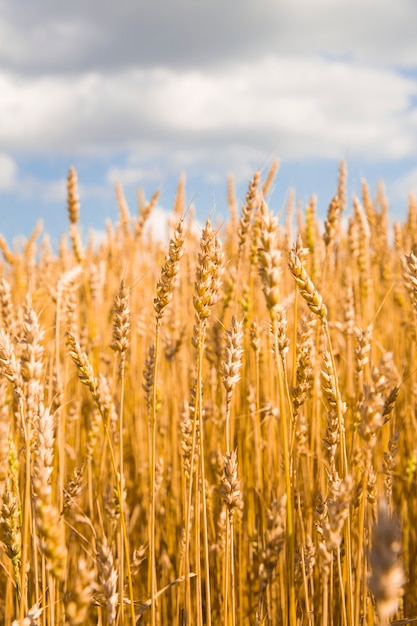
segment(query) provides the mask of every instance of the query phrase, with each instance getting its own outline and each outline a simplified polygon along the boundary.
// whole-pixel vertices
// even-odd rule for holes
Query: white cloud
[[[14,160],[8,155],[4,153],[0,153],[0,191],[6,191],[14,188],[16,183],[17,178],[18,170],[17,166]]]
[[[407,204],[407,198],[411,192],[417,199],[417,168],[411,169],[405,174],[397,179],[390,189],[391,194],[393,199],[401,202],[403,207],[405,208]]]
[[[128,185],[133,184],[137,186],[149,181],[161,180],[163,175],[161,168],[152,166],[147,168],[145,164],[143,167],[137,167],[128,165],[125,167],[116,167],[114,166],[110,167],[106,175],[106,181],[114,185],[119,182],[123,185]]]
[[[57,204],[65,206],[66,198],[66,180],[62,178],[54,180],[44,180],[31,176],[20,176],[18,185],[15,185],[15,189],[18,196],[24,199],[27,199],[35,197],[49,204]]]
[[[236,165],[224,156],[239,159],[238,169],[247,171],[249,161],[264,159],[273,152],[285,159],[311,157],[338,158],[348,150],[351,156],[400,158],[417,152],[417,121],[410,102],[417,94],[415,80],[398,74],[398,66],[409,67],[417,63],[417,42],[411,17],[416,11],[414,0],[393,3],[389,0],[309,0],[283,0],[280,4],[272,0],[197,3],[193,0],[179,0],[161,9],[159,1],[142,6],[123,0],[116,4],[85,0],[80,12],[65,4],[40,0],[34,8],[8,4],[0,8],[0,58],[4,68],[0,73],[0,144],[8,153],[105,154],[128,149],[138,160],[108,171],[107,180],[113,183],[117,178],[127,185],[143,178],[160,179],[162,169],[210,167],[205,176],[214,181],[220,168],[236,170]]]
[[[417,86],[411,78],[396,75],[394,71],[359,66],[345,62],[331,62],[321,58],[308,59],[270,57],[210,72],[161,69],[146,71],[136,68],[113,75],[89,74],[68,78],[51,76],[24,80],[9,74],[0,76],[0,89],[3,95],[0,105],[0,142],[8,151],[24,149],[39,152],[97,152],[136,148],[142,142],[155,143],[154,154],[166,161],[166,150],[184,154],[197,152],[215,155],[226,146],[239,145],[250,151],[269,151],[276,146],[278,154],[284,158],[312,156],[337,158],[347,149],[354,155],[370,158],[385,155],[394,159],[415,153],[417,145],[417,120],[411,109],[411,99],[417,95]],[[132,178],[141,173],[143,162],[138,165],[125,175]]]
[[[172,228],[171,224],[172,220],[172,213],[168,211],[159,205],[157,205],[152,211],[146,223],[145,233],[149,235],[151,233],[153,239],[167,244],[172,233]]]
[[[363,63],[413,66],[417,61],[417,43],[415,35],[416,0],[336,0],[257,0],[237,0],[201,2],[186,0],[160,1],[136,3],[131,0],[120,0],[116,3],[99,0],[85,0],[75,9],[73,4],[39,0],[35,3],[4,3],[0,10],[0,60],[10,67],[20,67],[26,72],[74,72],[121,68],[133,64],[149,67],[159,65],[187,68],[199,66],[213,67],[221,62],[253,59],[269,52],[279,55],[314,56],[322,52],[341,58],[349,57]]]
[[[316,158],[339,160],[343,157],[372,161],[412,159],[417,151],[417,39],[415,35],[416,0],[308,0],[235,0],[204,3],[188,0],[142,3],[120,0],[116,3],[86,0],[75,10],[72,4],[40,0],[36,3],[4,3],[0,8],[0,140],[0,190],[15,189],[19,195],[34,196],[49,204],[65,202],[65,180],[36,180],[27,174],[19,157],[52,155],[71,162],[87,154],[108,167],[105,183],[142,186],[150,180],[163,187],[164,179],[182,171],[211,183],[224,179],[228,170],[236,173],[238,180],[248,180],[254,170],[279,155],[283,162]],[[113,201],[114,189],[103,189],[91,168],[89,182],[81,189],[82,197]]]
[[[18,196],[25,200],[35,198],[45,205],[48,206],[54,205],[63,208],[61,209],[65,214],[67,201],[67,181],[65,177],[47,180],[31,176],[23,177],[23,175],[15,186],[15,191]],[[114,188],[96,183],[86,183],[78,181],[78,193],[80,198],[81,216],[83,213],[83,205],[85,200],[91,208],[91,200],[100,200],[108,203],[111,208],[116,204]],[[101,204],[99,211],[102,212]]]

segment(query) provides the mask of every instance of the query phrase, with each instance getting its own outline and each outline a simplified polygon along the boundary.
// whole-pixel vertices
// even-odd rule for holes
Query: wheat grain
[[[388,624],[388,620],[397,610],[399,599],[403,592],[403,587],[405,580],[402,564],[400,560],[401,546],[401,538],[397,520],[389,513],[386,501],[382,500],[379,507],[378,516],[372,531],[372,542],[369,557],[371,573],[369,580],[369,588],[375,599],[378,614],[382,625]]]
[[[76,172],[74,167],[71,166],[69,170],[67,181],[67,194],[68,212],[70,224],[75,225],[78,223],[79,217],[79,206],[78,185],[78,181]]]

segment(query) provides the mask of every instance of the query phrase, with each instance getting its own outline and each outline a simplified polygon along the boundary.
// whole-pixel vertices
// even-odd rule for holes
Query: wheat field
[[[38,227],[22,247],[13,249],[0,237],[0,615],[0,624],[79,625],[273,625],[328,626],[406,624],[417,621],[417,202],[411,194],[405,223],[392,223],[382,184],[373,199],[365,181],[357,192],[348,188],[346,166],[342,161],[324,223],[318,219],[314,195],[306,207],[297,206],[290,195],[285,211],[272,210],[277,163],[267,172],[255,171],[242,206],[237,203],[232,177],[228,185],[229,216],[225,222],[199,225],[185,199],[185,179],[179,181],[165,244],[146,227],[159,196],[138,195],[138,209],[128,208],[120,185],[116,188],[119,221],[107,224],[106,237],[96,243],[81,239],[82,217],[74,168],[68,172],[68,229],[56,251]]]

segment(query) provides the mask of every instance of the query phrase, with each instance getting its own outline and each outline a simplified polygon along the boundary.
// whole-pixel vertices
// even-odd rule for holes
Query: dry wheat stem
[[[212,228],[208,219],[202,233],[196,273],[195,292],[193,300],[196,322],[194,329],[193,343],[197,351],[197,370],[195,408],[193,427],[191,459],[193,459],[196,450],[197,434],[198,427],[199,459],[198,467],[202,488],[204,558],[206,573],[206,623],[210,626],[211,622],[211,613],[209,564],[205,477],[204,458],[204,443],[202,398],[203,354],[206,337],[207,320],[217,299],[223,272],[223,256],[221,244]],[[193,487],[193,473],[191,472],[188,489],[188,501],[187,505],[188,515],[191,510]],[[190,533],[189,524],[187,524],[186,533],[185,553],[188,554],[190,542]],[[186,596],[186,606],[189,601],[189,564],[185,572],[187,577]],[[198,500],[199,489],[197,489],[195,494]],[[197,502],[195,511],[198,511]]]
[[[151,558],[150,565],[151,571],[150,575],[151,583],[151,625],[156,626],[156,606],[157,590],[155,551],[156,532],[155,534],[156,496],[155,492],[156,474],[156,403],[158,358],[162,317],[166,307],[172,299],[176,276],[179,270],[179,263],[183,253],[183,245],[185,240],[183,219],[181,217],[169,245],[169,253],[165,260],[156,289],[156,296],[153,303],[156,315],[156,324],[154,350],[154,354],[151,374],[149,382],[151,389],[149,419],[149,447],[150,481],[150,549]]]
[[[113,471],[116,478],[117,490],[117,497],[120,504],[120,512],[122,532],[125,551],[128,556],[130,552],[123,504],[123,489],[122,478],[118,471],[112,442],[110,436],[107,425],[106,412],[101,401],[99,384],[92,367],[87,356],[82,350],[72,331],[68,330],[66,335],[69,354],[77,368],[80,381],[89,389],[93,399],[101,416],[104,429],[110,453]],[[129,574],[129,593],[133,597],[131,582],[131,577]],[[133,609],[131,608],[132,626],[135,622]],[[128,565],[128,573],[131,571]]]
[[[125,285],[124,279],[121,280],[119,290],[114,299],[113,340],[110,347],[120,356],[119,368],[121,383],[120,410],[119,411],[119,471],[118,475],[120,483],[119,493],[123,494],[125,481],[124,472],[124,410],[125,388],[125,368],[126,352],[129,346],[130,341],[131,321],[131,314],[129,300],[129,292]],[[130,553],[128,536],[124,528],[125,523],[124,518],[124,505],[123,498],[119,500],[121,508],[120,525],[121,536],[125,535],[125,540],[121,543],[119,556],[121,577],[119,576],[120,583],[119,596],[123,596],[124,569],[126,560],[126,565],[131,613],[132,626],[135,620],[133,604],[133,590],[132,579],[130,569]],[[123,621],[123,602],[121,605],[121,618]],[[126,543],[126,555],[124,548]]]

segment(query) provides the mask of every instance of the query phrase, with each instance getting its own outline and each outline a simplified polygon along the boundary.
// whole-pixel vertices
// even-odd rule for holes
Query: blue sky
[[[269,206],[279,214],[290,189],[295,189],[296,199],[304,205],[313,192],[318,196],[318,211],[323,217],[336,186],[339,161],[347,160],[349,198],[360,193],[360,179],[365,178],[374,194],[378,179],[384,180],[393,220],[405,217],[408,192],[417,192],[417,3],[413,0],[233,0],[109,1],[105,0],[14,2],[7,0],[0,5],[0,231],[10,243],[17,235],[28,235],[40,218],[55,242],[68,226],[64,184],[70,164],[78,171],[81,201],[80,218],[86,234],[89,229],[104,230],[106,218],[117,220],[114,184],[121,181],[132,214],[137,212],[137,189],[142,188],[149,199],[155,189],[161,189],[160,210],[170,210],[180,172],[186,172],[188,202],[193,202],[202,222],[208,213],[226,216],[226,175],[234,172],[239,200],[243,200],[248,181],[257,167],[267,169],[274,157],[282,163]]]

